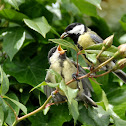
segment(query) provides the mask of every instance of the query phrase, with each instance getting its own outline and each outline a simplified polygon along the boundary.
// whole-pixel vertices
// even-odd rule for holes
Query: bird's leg
[[[77,54],[77,71],[76,76],[78,76],[79,72],[78,61],[78,57],[81,53],[81,52],[80,50]]]
[[[79,73],[78,75],[75,73],[73,73],[72,76],[72,78],[78,82],[79,82],[81,81],[76,78],[79,77]]]
[[[77,53],[77,71],[76,75],[77,77],[79,73],[78,66],[78,59],[79,53]]]

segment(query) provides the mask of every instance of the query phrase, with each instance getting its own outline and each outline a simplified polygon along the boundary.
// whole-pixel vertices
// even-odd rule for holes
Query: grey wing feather
[[[45,85],[44,88],[44,93],[46,94],[47,98],[51,95],[54,90],[57,90],[54,88],[50,87],[47,85]],[[54,96],[53,97],[53,101],[56,102],[65,101],[66,99],[66,97],[61,95],[58,93]]]
[[[96,34],[90,33],[90,36],[96,44],[98,43],[102,43],[103,41],[103,39],[99,36]]]
[[[96,103],[88,96],[84,94],[81,95],[83,96],[81,96],[83,100],[84,101],[88,104],[89,104],[95,107],[98,107]]]
[[[114,74],[122,80],[123,80],[124,83],[126,83],[126,73],[121,70],[117,70],[112,72],[114,73]]]

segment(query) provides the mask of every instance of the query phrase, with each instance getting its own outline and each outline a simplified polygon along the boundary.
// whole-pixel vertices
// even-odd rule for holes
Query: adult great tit
[[[102,43],[103,41],[103,40],[100,36],[96,35],[98,34],[96,33],[87,27],[83,24],[79,23],[73,23],[69,25],[68,25],[65,30],[65,31],[61,36],[62,39],[68,37],[70,37],[78,47],[81,50],[85,49],[90,46],[94,44]],[[125,73],[121,70],[117,70],[113,72],[116,76],[122,80],[123,80],[124,83],[126,83],[126,73]],[[112,60],[105,68],[105,70],[112,68],[115,64]],[[92,65],[92,64],[86,57],[86,55],[84,55],[85,59],[85,61],[88,65]],[[101,63],[105,61],[100,61]]]
[[[62,49],[60,45],[58,47],[54,47],[50,50],[48,54],[48,58],[50,65],[49,69],[51,69],[55,71],[60,74],[63,79],[64,79],[65,83],[73,79],[72,75],[77,72],[77,64],[73,61],[70,60],[66,55],[65,50]],[[75,81],[69,84],[68,86],[73,89],[77,89],[79,90],[78,92],[77,99],[80,101],[84,101],[85,104],[88,104],[92,106],[97,107],[96,103],[91,99],[91,91],[93,91],[93,89],[90,82],[88,78],[84,78],[79,81]],[[54,102],[58,102],[63,101],[67,99],[63,91],[59,90],[59,91],[53,98]],[[55,75],[54,75],[50,72],[48,70],[46,76],[45,81],[47,82],[56,83]],[[56,90],[56,88],[48,87],[50,86],[46,85],[44,87],[44,91],[47,97],[49,97],[54,90]],[[86,74],[86,73],[83,68],[79,65],[79,76],[82,76]]]

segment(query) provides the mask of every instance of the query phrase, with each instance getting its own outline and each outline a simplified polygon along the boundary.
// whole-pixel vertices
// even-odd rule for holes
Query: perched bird
[[[65,50],[62,49],[60,45],[58,47],[54,47],[50,50],[48,54],[48,58],[50,65],[49,69],[51,69],[55,71],[60,74],[63,79],[64,79],[65,83],[73,79],[73,74],[76,73],[77,69],[77,64],[73,61],[70,60],[66,55]],[[79,90],[78,92],[77,99],[81,101],[84,101],[85,104],[91,104],[89,105],[97,107],[96,103],[90,98],[91,96],[91,91],[93,91],[93,89],[90,82],[88,78],[84,78],[79,81],[75,81],[69,84],[68,86],[73,89],[77,89]],[[63,101],[67,99],[63,91],[59,91],[53,98],[54,102],[58,102]],[[55,77],[51,72],[47,71],[46,77],[45,80],[47,82],[56,83],[56,81]],[[44,91],[47,97],[49,97],[54,90],[56,90],[56,88],[48,87],[50,86],[46,85],[44,87]],[[82,76],[86,74],[86,73],[83,68],[79,65],[79,76]]]
[[[103,41],[103,40],[100,36],[96,35],[98,34],[96,33],[87,27],[83,24],[79,23],[73,23],[69,25],[68,25],[65,30],[65,31],[61,36],[62,39],[68,37],[70,37],[78,47],[81,50],[85,49],[90,46],[95,44],[102,43]],[[117,70],[113,72],[114,74],[126,83],[126,73],[121,70]],[[111,69],[114,65],[115,67],[115,64],[112,60],[104,69],[104,70]],[[84,53],[85,61],[88,65],[92,65],[92,62],[88,60],[88,59]],[[101,63],[105,61],[100,61],[99,59],[99,63]]]

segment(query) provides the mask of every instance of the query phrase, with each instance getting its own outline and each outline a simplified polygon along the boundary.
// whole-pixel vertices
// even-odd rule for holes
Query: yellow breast
[[[87,33],[89,32],[85,33],[82,35],[81,34],[78,40],[78,44],[84,48],[82,49],[85,49],[90,46],[94,44],[95,44],[91,37],[89,36],[91,35]]]

